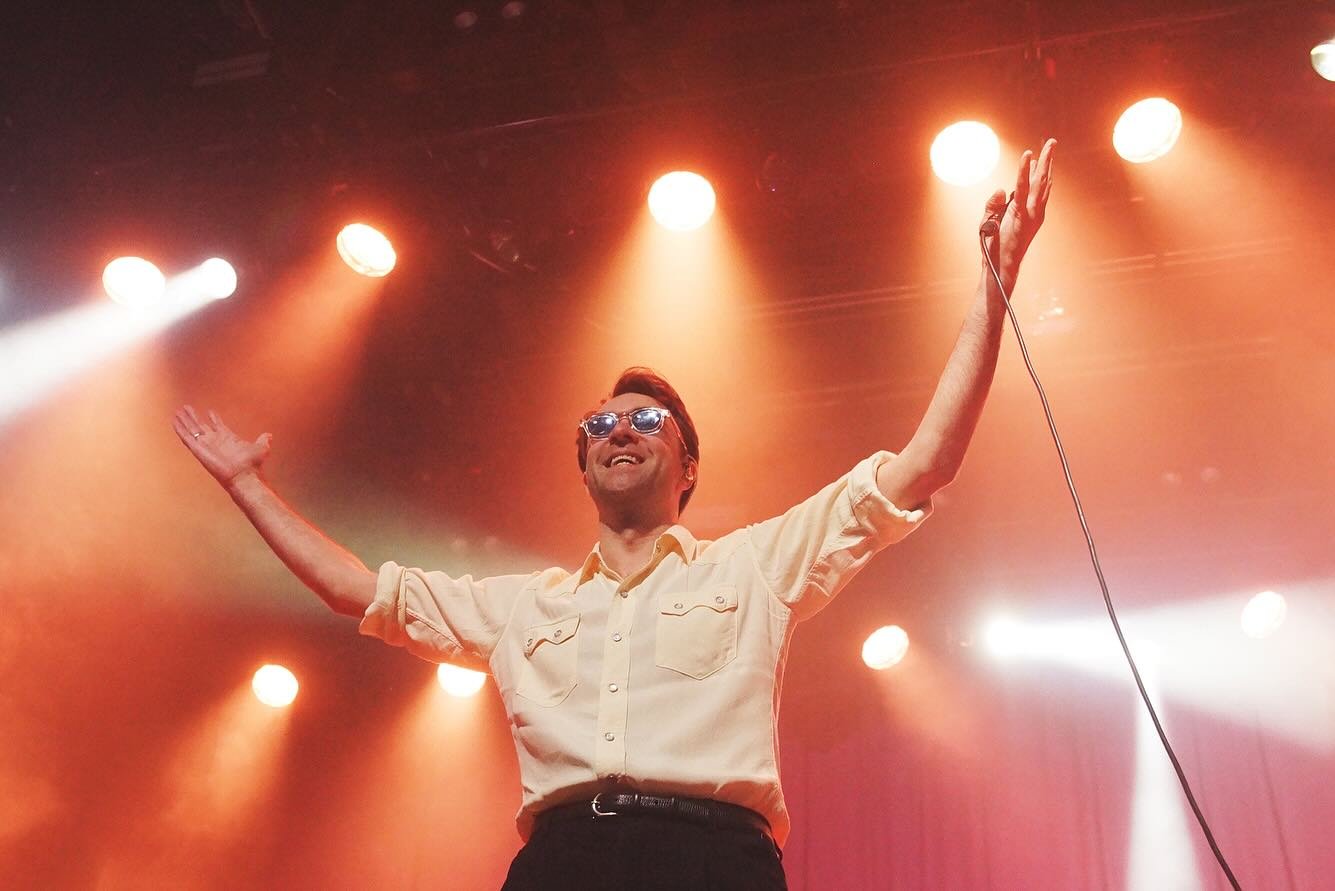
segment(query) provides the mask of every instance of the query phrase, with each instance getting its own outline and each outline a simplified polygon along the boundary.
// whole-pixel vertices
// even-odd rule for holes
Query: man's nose
[[[609,441],[616,443],[623,443],[633,441],[639,434],[633,429],[628,416],[623,416],[618,418],[617,422],[609,435]]]

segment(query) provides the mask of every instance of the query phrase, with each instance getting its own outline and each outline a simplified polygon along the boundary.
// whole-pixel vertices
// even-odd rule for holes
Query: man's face
[[[689,487],[686,466],[689,461],[677,427],[671,418],[666,420],[662,429],[654,434],[641,434],[632,429],[628,417],[622,417],[608,437],[588,440],[585,481],[591,495],[597,504],[622,505],[639,502],[651,507],[658,500],[670,504],[674,511],[682,490]],[[647,395],[627,393],[613,398],[602,405],[599,411],[619,414],[647,406],[664,407],[661,403]]]

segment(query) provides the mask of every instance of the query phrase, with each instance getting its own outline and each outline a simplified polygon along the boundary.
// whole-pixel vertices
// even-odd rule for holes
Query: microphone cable
[[[1038,393],[1063,472],[1088,549],[1108,614],[1140,695],[1147,709],[1159,738],[1171,762],[1182,789],[1211,850],[1234,891],[1241,891],[1241,887],[1218,845],[1202,811],[1195,798],[1183,769],[1169,741],[1136,665],[1118,620],[1069,466],[1045,392],[1032,363],[1010,297],[988,250],[987,238],[999,236],[999,217],[1005,210],[988,217],[980,228],[979,239],[982,252],[992,276],[999,288],[1018,343],[1025,366]],[[1006,206],[1015,198],[1012,192]]]

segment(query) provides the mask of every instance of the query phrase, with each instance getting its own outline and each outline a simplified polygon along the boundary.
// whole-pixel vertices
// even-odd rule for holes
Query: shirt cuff
[[[880,490],[876,482],[877,472],[883,464],[898,457],[894,452],[880,451],[855,465],[850,476],[850,494],[853,505],[853,513],[858,522],[873,531],[882,543],[887,544],[901,540],[913,531],[932,513],[933,507],[931,498],[912,509],[900,508],[887,498]]]
[[[435,662],[458,657],[463,649],[459,642],[438,623],[424,619],[424,612],[429,612],[430,590],[420,574],[391,561],[381,565],[377,575],[376,592],[359,625],[360,634],[380,638],[389,644],[403,647],[421,658]]]

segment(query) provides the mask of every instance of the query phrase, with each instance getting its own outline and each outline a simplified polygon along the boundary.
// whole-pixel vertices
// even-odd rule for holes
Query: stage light
[[[393,270],[396,263],[396,254],[388,238],[371,226],[361,223],[354,223],[346,226],[340,231],[336,239],[336,244],[339,254],[349,267],[359,274],[370,277],[383,277]]]
[[[867,666],[875,670],[887,669],[899,663],[905,655],[909,646],[908,634],[898,625],[880,627],[868,637],[862,646],[862,659]]]
[[[486,675],[482,673],[447,664],[439,664],[437,671],[437,680],[442,689],[451,696],[462,698],[470,697],[478,693],[485,683]]]
[[[274,664],[266,664],[257,670],[252,680],[252,689],[257,699],[262,703],[270,707],[279,708],[290,705],[296,697],[299,685],[293,673],[285,667]]]
[[[207,260],[198,267],[199,284],[202,294],[213,299],[224,299],[230,296],[235,292],[237,285],[237,273],[230,263],[223,259],[215,257]]]
[[[161,300],[166,288],[166,281],[161,271],[150,261],[137,257],[120,257],[110,261],[104,269],[102,280],[105,291],[112,300],[123,305],[138,308],[149,306]]]
[[[686,171],[673,171],[659,178],[651,187],[648,197],[649,209],[654,218],[660,225],[675,231],[689,231],[704,225],[712,217],[716,204],[715,193],[707,179],[697,174]]]
[[[1315,71],[1323,78],[1329,81],[1335,81],[1335,40],[1328,40],[1311,49],[1311,63]]]
[[[949,184],[957,186],[969,186],[979,183],[994,171],[1000,158],[1000,143],[994,132],[985,124],[974,121],[961,121],[948,126],[939,133],[933,142],[930,151],[931,166],[938,177]]]
[[[1183,123],[1180,110],[1171,102],[1159,96],[1136,102],[1125,110],[1114,127],[1113,142],[1116,151],[1124,159],[1133,163],[1146,163],[1166,155],[1175,145],[1180,135]]]
[[[1283,596],[1273,591],[1267,590],[1259,593],[1252,597],[1242,610],[1240,620],[1242,630],[1249,636],[1258,639],[1265,638],[1278,629],[1285,619],[1287,608],[1286,602]]]
[[[1028,635],[1025,628],[1016,620],[1006,617],[999,617],[988,622],[984,629],[983,638],[986,647],[993,655],[1004,658],[1013,657],[1024,652]]]

